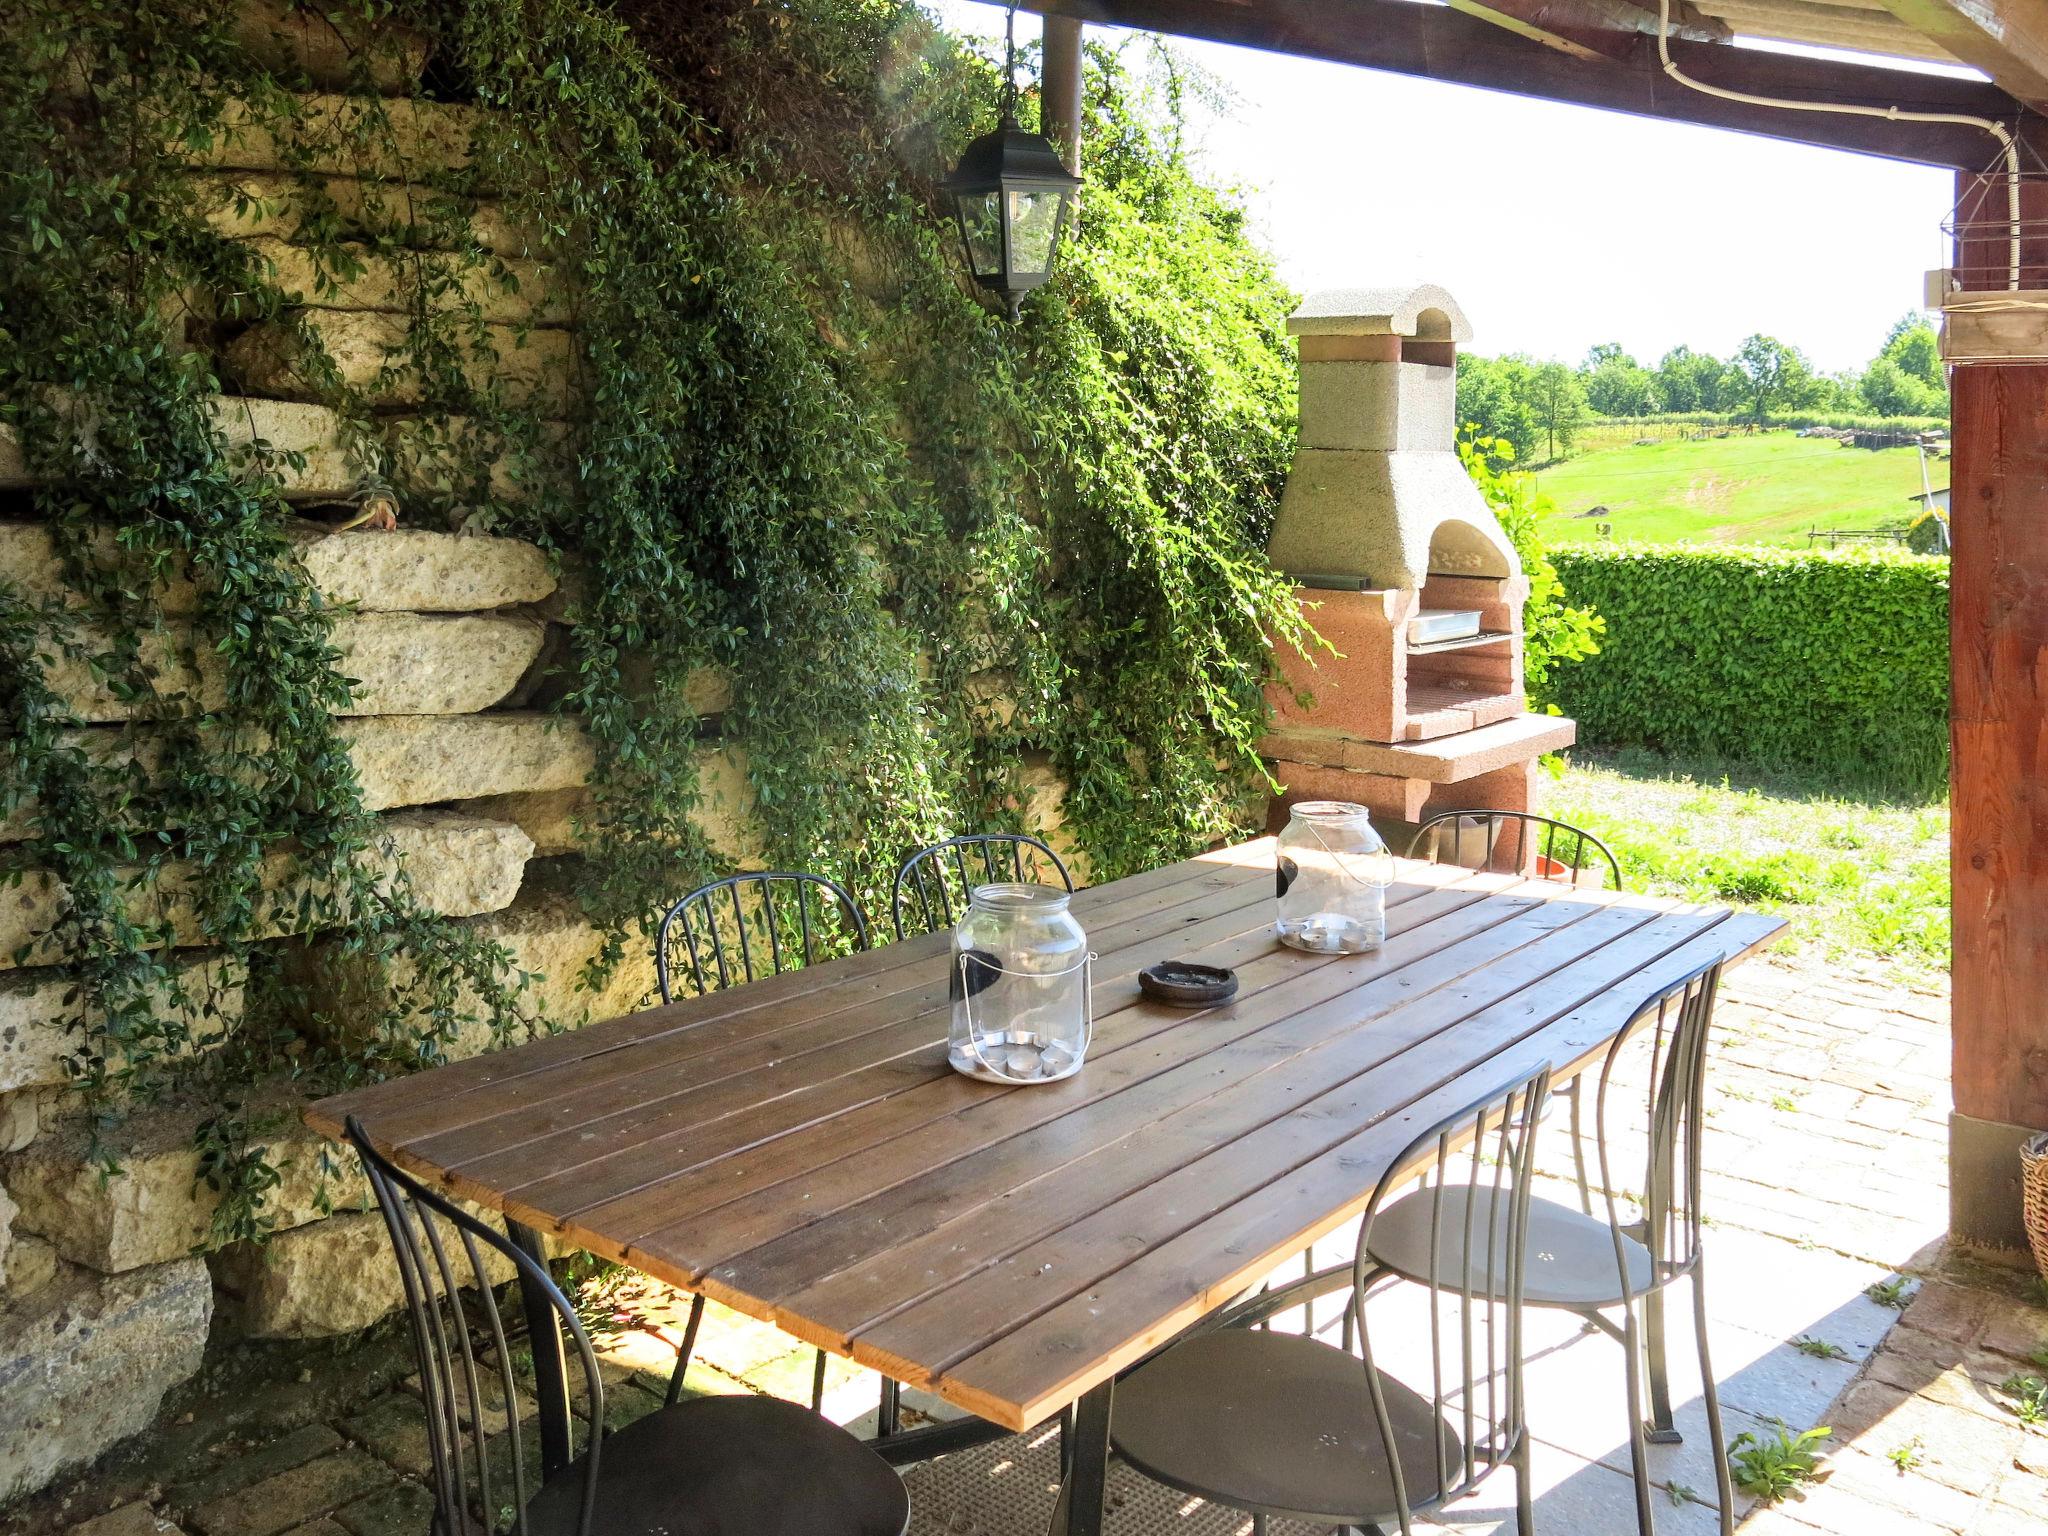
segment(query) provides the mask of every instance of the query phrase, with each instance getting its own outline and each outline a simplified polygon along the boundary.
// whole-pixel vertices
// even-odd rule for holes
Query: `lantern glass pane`
[[[1013,189],[1008,192],[1012,250],[1012,269],[1015,273],[1041,276],[1048,273],[1052,264],[1054,243],[1066,194],[1063,190],[1042,187]]]
[[[993,277],[1000,273],[1002,266],[1001,200],[999,191],[958,193],[956,201],[963,236],[974,274],[978,277]]]

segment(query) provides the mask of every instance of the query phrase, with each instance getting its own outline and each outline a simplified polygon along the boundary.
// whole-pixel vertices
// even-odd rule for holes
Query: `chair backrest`
[[[1635,1230],[1632,1217],[1620,1207],[1623,1186],[1640,1177],[1641,1241],[1650,1251],[1661,1278],[1693,1267],[1701,1247],[1701,1194],[1706,1052],[1721,972],[1721,961],[1703,965],[1646,998],[1610,1047],[1600,1068],[1595,1103],[1594,1126],[1600,1185],[1615,1238],[1617,1273],[1625,1274],[1623,1231]],[[1617,1155],[1617,1143],[1624,1131],[1645,1138],[1642,1164]],[[1640,1103],[1648,1109],[1646,1121],[1624,1127],[1615,1123],[1627,1104]],[[1629,1079],[1640,1066],[1647,1066],[1645,1099],[1634,1099]]]
[[[870,924],[852,896],[834,880],[810,873],[760,872],[735,875],[707,883],[682,897],[664,914],[656,934],[655,959],[658,987],[663,1003],[673,1002],[678,991],[698,995],[754,980],[762,969],[772,975],[870,947]]]
[[[1010,833],[986,833],[959,836],[922,848],[905,859],[896,873],[892,897],[892,913],[897,939],[951,927],[966,907],[968,895],[975,886],[996,883],[1057,884],[1071,893],[1075,887],[1066,865],[1044,841],[1032,836]]]
[[[541,1265],[503,1236],[406,1175],[375,1149],[357,1119],[348,1118],[345,1132],[359,1153],[393,1244],[418,1361],[427,1420],[436,1507],[435,1536],[476,1536],[493,1531],[528,1536],[527,1505],[544,1481],[537,1466],[530,1468],[523,1436],[522,1388],[492,1284],[515,1274],[528,1298],[543,1297],[561,1323],[582,1365],[588,1405],[588,1437],[581,1462],[582,1500],[576,1536],[592,1536],[604,1424],[603,1390],[597,1359],[575,1310]]]
[[[1417,1137],[1383,1175],[1363,1216],[1353,1270],[1351,1306],[1377,1428],[1392,1476],[1402,1536],[1412,1536],[1412,1515],[1454,1499],[1515,1452],[1526,1432],[1522,1369],[1524,1275],[1537,1129],[1549,1088],[1550,1068],[1546,1066],[1472,1102]],[[1375,1355],[1366,1293],[1380,1273],[1370,1255],[1374,1230],[1385,1203],[1419,1177],[1427,1211],[1428,1396],[1435,1423],[1459,1426],[1461,1451],[1438,1434],[1424,1486],[1414,1486],[1403,1460],[1404,1439],[1393,1422]],[[1416,1348],[1414,1318],[1403,1314],[1403,1344]],[[1411,1220],[1418,1209],[1402,1202]]]
[[[1586,883],[1619,891],[1623,884],[1618,859],[1599,838],[1567,823],[1525,812],[1503,811],[1452,812],[1443,813],[1424,821],[1409,844],[1408,856],[1475,869],[1511,873],[1528,873],[1577,886]]]

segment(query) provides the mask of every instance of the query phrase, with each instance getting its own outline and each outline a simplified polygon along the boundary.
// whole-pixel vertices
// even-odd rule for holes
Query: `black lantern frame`
[[[1002,296],[1013,320],[1018,317],[1023,297],[1050,278],[1082,178],[1068,170],[1054,146],[1043,134],[1024,131],[1015,120],[1014,6],[1008,16],[1002,115],[997,129],[970,142],[954,172],[941,185],[951,204],[964,254],[977,284]]]

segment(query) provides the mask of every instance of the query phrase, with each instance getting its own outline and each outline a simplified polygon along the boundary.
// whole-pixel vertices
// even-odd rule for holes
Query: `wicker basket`
[[[2042,1133],[2023,1143],[2020,1152],[2022,1176],[2024,1222],[2036,1265],[2044,1279],[2048,1279],[2048,1133]]]

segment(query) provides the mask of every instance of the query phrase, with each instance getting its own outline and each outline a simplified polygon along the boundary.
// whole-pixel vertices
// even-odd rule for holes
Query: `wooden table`
[[[1080,1074],[1059,1084],[1009,1088],[970,1081],[947,1068],[947,936],[928,936],[324,1100],[307,1120],[330,1135],[352,1114],[397,1164],[518,1223],[716,1299],[1011,1430],[1032,1427],[1084,1397],[1071,1498],[1074,1531],[1094,1529],[1113,1375],[1357,1214],[1389,1161],[1426,1125],[1544,1060],[1569,1073],[1599,1054],[1646,994],[1708,960],[1741,960],[1783,931],[1780,919],[1401,860],[1389,899],[1389,940],[1376,954],[1316,956],[1281,947],[1272,935],[1273,844],[1262,840],[1079,893],[1073,905],[1094,950],[1095,1043]],[[1190,1013],[1141,1000],[1135,973],[1170,956],[1236,967],[1242,989],[1231,1005]]]

